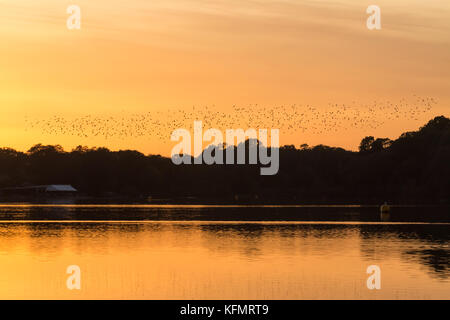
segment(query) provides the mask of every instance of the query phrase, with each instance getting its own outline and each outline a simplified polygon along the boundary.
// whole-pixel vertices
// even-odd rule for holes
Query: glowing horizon
[[[369,135],[394,139],[403,132],[417,129],[436,116],[449,116],[450,89],[450,2],[441,0],[422,1],[382,0],[377,2],[382,11],[382,30],[369,31],[366,27],[368,1],[287,1],[189,0],[157,1],[132,0],[127,2],[99,0],[92,3],[86,0],[60,1],[2,0],[0,4],[0,55],[0,146],[26,150],[36,143],[60,144],[67,150],[79,145],[104,146],[113,149],[136,149],[144,153],[169,155],[172,145],[168,126],[165,140],[148,135],[127,138],[94,136],[81,137],[57,131],[50,133],[38,126],[30,127],[28,123],[58,117],[71,121],[88,116],[121,118],[150,113],[160,122],[181,110],[188,112],[193,106],[204,111],[206,106],[222,114],[233,113],[233,104],[253,111],[276,109],[282,106],[314,106],[325,119],[332,105],[347,105],[365,120],[375,102],[386,107],[385,112],[373,113],[373,121],[379,126],[353,126],[351,121],[342,120],[342,130],[291,130],[288,123],[280,133],[280,145],[323,144],[355,150],[363,137]],[[78,4],[82,11],[82,30],[66,30],[66,9],[69,4]],[[420,110],[414,117],[406,117],[407,107],[399,118],[387,119],[393,107],[403,103]],[[435,100],[430,110],[416,102],[416,97]],[[225,123],[237,129],[247,124],[243,123]],[[313,113],[306,113],[303,118],[313,120]],[[274,123],[269,121],[258,125],[268,127]]]

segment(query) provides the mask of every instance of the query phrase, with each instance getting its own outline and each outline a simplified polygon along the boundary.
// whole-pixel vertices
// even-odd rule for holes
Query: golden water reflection
[[[28,298],[39,299],[224,299],[395,299],[450,298],[449,237],[449,224],[311,223],[284,223],[175,221],[95,222],[13,222],[0,222],[0,299]],[[366,267],[373,264],[379,265],[382,271],[382,290],[368,290],[366,286]],[[66,267],[73,264],[81,266],[82,290],[68,290],[66,286]]]

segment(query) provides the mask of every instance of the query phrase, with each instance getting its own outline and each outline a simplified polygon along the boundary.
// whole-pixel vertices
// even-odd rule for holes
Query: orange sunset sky
[[[61,144],[68,150],[77,145],[106,146],[112,149],[137,149],[145,153],[169,155],[174,143],[170,141],[171,126],[161,124],[176,117],[178,110],[204,110],[205,106],[222,115],[235,112],[232,105],[246,107],[252,105],[251,112],[265,118],[268,110],[277,107],[286,109],[280,130],[280,144],[326,144],[355,150],[363,137],[367,135],[395,138],[403,132],[417,129],[436,115],[450,115],[450,0],[310,0],[71,0],[0,0],[0,146],[26,150],[35,143]],[[142,114],[151,114],[152,122],[142,124],[140,136],[122,134],[108,137],[91,133],[79,135],[70,130],[62,130],[55,118],[62,119],[76,128],[82,117],[126,119]],[[370,31],[366,26],[366,8],[373,4],[380,6],[382,29]],[[68,30],[66,9],[71,3],[81,7],[81,30]],[[246,123],[270,128],[275,121],[221,122],[215,119],[217,125],[241,127]],[[158,121],[158,139],[150,127],[153,121]],[[197,120],[204,120],[206,112],[200,112]],[[334,122],[329,120],[337,114],[341,117]],[[241,119],[245,116],[234,115],[231,119]],[[135,120],[128,130],[135,130]]]

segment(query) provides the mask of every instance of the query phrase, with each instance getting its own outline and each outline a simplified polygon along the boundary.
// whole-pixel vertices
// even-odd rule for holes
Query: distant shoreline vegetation
[[[65,184],[74,186],[82,196],[117,197],[191,198],[207,201],[214,199],[223,202],[274,203],[346,203],[377,204],[383,202],[410,204],[450,204],[450,119],[439,115],[417,131],[404,133],[397,139],[366,137],[362,139],[358,152],[320,145],[312,147],[303,144],[298,148],[292,145],[279,147],[279,173],[272,176],[260,176],[260,165],[173,165],[171,158],[157,155],[146,155],[134,150],[111,151],[106,148],[89,148],[80,146],[67,153],[60,145],[35,145],[26,152],[20,152],[10,148],[0,148],[0,190],[6,188],[36,185]],[[246,150],[252,141],[246,140]]]

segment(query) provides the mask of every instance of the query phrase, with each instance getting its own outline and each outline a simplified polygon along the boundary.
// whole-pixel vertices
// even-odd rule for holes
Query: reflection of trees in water
[[[44,220],[67,220],[76,219],[77,216],[75,211],[71,210],[71,208],[62,206],[60,207],[49,207],[41,206],[43,207],[36,206],[38,207],[8,207],[6,213],[5,217],[12,220],[35,220],[39,221]]]
[[[21,208],[20,214],[16,213],[7,213],[13,219],[36,220],[118,220],[134,220],[138,221],[150,218],[157,218],[159,213],[158,210],[153,210],[131,207],[94,207],[72,206],[51,206],[49,207],[27,207]]]
[[[0,245],[11,251],[16,245],[26,246],[30,252],[43,256],[59,255],[68,248],[78,254],[92,253],[97,254],[107,253],[111,250],[137,250],[144,247],[149,248],[174,247],[181,248],[200,247],[213,253],[228,254],[237,254],[250,258],[257,258],[266,255],[281,254],[286,256],[304,254],[327,256],[340,255],[344,257],[348,251],[359,247],[363,259],[373,262],[393,257],[403,259],[412,264],[416,263],[426,267],[427,272],[433,277],[447,280],[450,276],[449,226],[434,224],[312,224],[262,223],[181,222],[167,223],[114,223],[94,222],[86,223],[81,221],[66,223],[50,222],[28,223],[0,223]]]
[[[294,236],[304,238],[308,237],[325,238],[343,238],[347,236],[342,231],[346,230],[354,230],[356,225],[334,224],[319,224],[281,223],[243,223],[211,223],[201,225],[202,230],[216,234],[224,233],[226,232],[236,234],[245,237],[260,237],[274,233],[284,237],[292,237]]]
[[[61,222],[38,222],[16,223],[8,223],[0,224],[0,234],[3,244],[10,243],[23,243],[31,253],[41,256],[54,256],[60,254],[65,250],[70,249],[77,253],[101,251],[106,246],[101,246],[95,245],[101,242],[104,244],[110,239],[115,237],[119,234],[126,235],[127,239],[141,236],[140,232],[144,226],[138,223],[129,224],[115,223],[109,223]]]
[[[411,259],[416,261],[428,267],[433,269],[432,276],[436,276],[437,278],[446,279],[450,278],[450,257],[449,250],[442,249],[439,248],[437,249],[414,250],[405,252],[405,256],[411,256],[406,259]]]
[[[6,229],[12,232],[11,236],[17,240],[25,241],[29,250],[34,253],[45,255],[47,250],[51,251],[52,255],[56,255],[67,249],[73,250],[77,253],[98,253],[105,253],[108,245],[119,243],[130,250],[146,247],[171,246],[179,247],[200,246],[212,252],[228,253],[232,254],[237,252],[249,258],[260,256],[269,253],[280,253],[285,255],[305,253],[335,254],[346,249],[338,239],[347,239],[347,245],[359,235],[358,226],[352,225],[317,224],[251,223],[204,223],[200,222],[148,223],[125,223],[81,222],[50,222],[18,223]]]
[[[106,220],[129,220],[136,221],[147,220],[158,221],[162,220],[169,221],[291,221],[304,221],[319,222],[334,221],[338,222],[345,221],[369,221],[378,222],[384,217],[386,221],[414,221],[420,218],[420,222],[424,220],[423,208],[403,207],[396,207],[392,209],[395,213],[381,217],[377,206],[367,206],[363,207],[355,206],[321,206],[279,207],[275,206],[265,207],[240,206],[232,207],[175,207],[139,206],[90,206],[75,205],[73,206],[50,206],[46,207],[36,206],[25,207],[15,206],[0,208],[0,220]],[[442,207],[440,212],[436,207],[431,212],[427,212],[425,221],[448,221],[448,215]]]
[[[347,245],[354,245],[353,239],[357,238],[359,234],[356,225],[313,224],[259,223],[209,223],[199,225],[204,238],[205,248],[214,252],[229,253],[237,252],[249,258],[253,258],[267,254],[281,254],[285,255],[312,254],[324,255],[329,254],[336,254],[347,249]],[[341,240],[348,240],[345,243]]]
[[[430,276],[442,279],[446,279],[450,277],[450,252],[448,245],[450,239],[449,226],[442,224],[414,224],[384,225],[381,224],[377,225],[361,225],[360,232],[362,240],[360,246],[362,255],[368,260],[382,260],[394,255],[398,254],[400,258],[404,259],[410,263],[418,263],[426,267]]]

